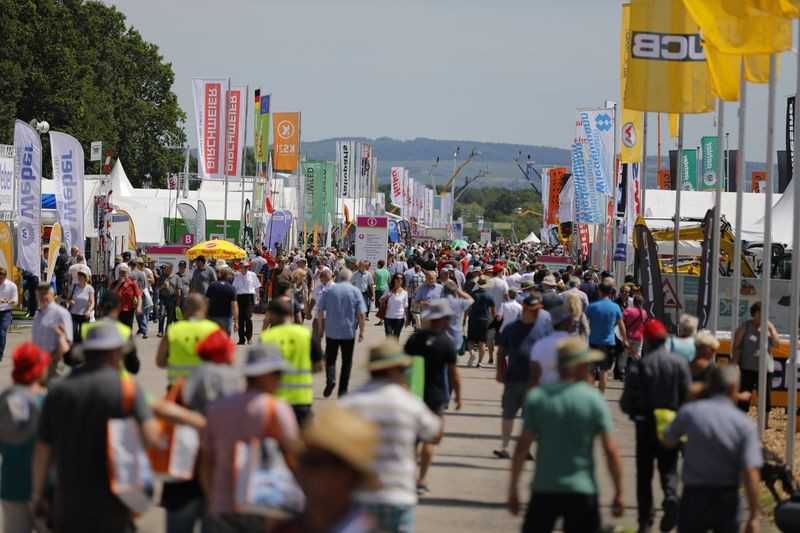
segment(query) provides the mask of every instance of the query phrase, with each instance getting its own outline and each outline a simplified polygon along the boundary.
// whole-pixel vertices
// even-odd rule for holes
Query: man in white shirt
[[[518,319],[522,311],[522,307],[521,303],[517,301],[517,291],[513,289],[509,289],[505,300],[501,305],[496,314],[497,319],[502,321],[498,332],[502,333],[507,326]]]
[[[3,357],[7,336],[7,332],[12,322],[12,309],[18,305],[18,289],[16,285],[7,278],[7,272],[5,268],[0,267],[0,361]]]
[[[321,328],[321,323],[319,313],[316,304],[321,300],[322,296],[328,289],[334,285],[332,280],[333,276],[332,271],[326,267],[322,267],[319,271],[318,275],[319,281],[315,286],[312,291],[310,306],[312,317],[312,328],[315,336],[321,339],[324,333]]]
[[[505,302],[509,287],[503,276],[504,267],[496,263],[492,269],[493,277],[486,286],[486,292],[491,297],[494,302],[496,310],[500,309],[501,305]],[[495,338],[497,331],[497,322],[490,326],[487,335],[487,345],[489,353],[489,362],[494,359]]]
[[[553,332],[539,340],[530,349],[530,370],[531,374],[529,386],[533,387],[543,384],[549,384],[559,381],[558,362],[558,344],[569,336],[573,326],[573,319],[570,309],[565,303],[549,310]]]
[[[250,270],[251,263],[248,261],[241,261],[239,271],[234,275],[233,286],[236,292],[236,296],[238,307],[238,327],[239,345],[250,344],[253,333],[252,315],[257,293],[260,287],[260,282],[258,276]]]

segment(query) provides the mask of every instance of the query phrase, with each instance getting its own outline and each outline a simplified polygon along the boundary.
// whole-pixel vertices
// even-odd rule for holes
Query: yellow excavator
[[[720,230],[720,240],[721,262],[726,270],[730,270],[731,260],[734,256],[735,240],[731,225],[722,216]],[[681,227],[679,231],[679,240],[696,241],[702,242],[704,238],[704,230],[702,224]],[[744,249],[740,259],[741,269],[743,277],[758,278],[754,256]],[[700,262],[698,257],[689,259],[679,259],[678,272],[693,275],[700,275]],[[651,232],[655,241],[674,241],[674,229],[665,229]],[[660,260],[662,273],[673,273],[673,263],[671,259]]]

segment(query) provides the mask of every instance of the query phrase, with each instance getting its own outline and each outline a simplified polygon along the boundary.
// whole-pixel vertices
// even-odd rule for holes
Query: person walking
[[[374,274],[375,288],[375,303],[376,309],[379,307],[379,303],[384,294],[389,290],[390,271],[386,268],[384,259],[377,262],[377,267]],[[376,325],[383,325],[383,320],[379,320]]]
[[[698,330],[699,321],[697,317],[684,313],[679,318],[677,329],[677,335],[671,335],[667,342],[668,349],[673,353],[680,355],[686,359],[688,363],[691,363],[695,357],[695,341],[694,337]]]
[[[214,269],[210,268],[206,265],[206,260],[204,256],[200,255],[194,261],[195,268],[191,275],[190,279],[189,288],[191,293],[198,293],[202,295],[206,294],[208,289],[212,282],[216,281],[217,277]]]
[[[403,278],[402,274],[394,274],[391,279],[391,285],[389,289],[378,303],[378,307],[384,309],[383,314],[384,331],[387,337],[391,336],[397,339],[401,334],[409,308],[409,301],[408,294],[403,286]]]
[[[569,305],[564,304],[551,309],[550,314],[551,332],[531,345],[528,351],[530,362],[529,386],[532,388],[545,384],[555,383],[559,381],[558,357],[558,348],[561,342],[573,334],[576,324]]]
[[[623,321],[625,324],[625,328],[630,346],[630,355],[637,359],[642,357],[643,334],[645,323],[651,318],[648,312],[644,307],[644,298],[638,293],[633,296],[632,305],[627,307],[623,312]],[[622,369],[627,368],[627,355],[625,351],[622,351],[617,358],[617,365]]]
[[[666,428],[663,441],[666,446],[677,448],[685,435],[687,441],[682,445],[683,465],[683,492],[680,503],[678,531],[682,533],[703,533],[707,531],[740,532],[739,486],[744,485],[748,508],[744,532],[753,533],[759,531],[760,511],[760,468],[764,462],[755,422],[737,409],[735,404],[739,385],[739,369],[732,364],[722,368],[714,367],[709,376],[709,398],[690,402],[681,407],[672,423]]]
[[[0,267],[0,360],[2,360],[7,340],[7,334],[12,322],[12,312],[19,302],[19,295],[17,286],[12,281],[8,279],[6,268]]]
[[[463,334],[463,328],[465,320],[465,314],[474,302],[473,297],[467,292],[459,287],[456,281],[452,280],[448,280],[445,284],[443,294],[444,298],[449,302],[452,314],[447,332],[451,339],[456,349],[457,355],[463,355],[465,350],[465,338]]]
[[[325,333],[325,349],[326,383],[323,395],[329,397],[336,386],[336,361],[340,349],[342,360],[338,392],[339,398],[347,393],[352,365],[356,334],[358,328],[358,342],[363,341],[365,324],[366,304],[361,291],[350,283],[353,274],[344,266],[337,274],[337,282],[322,295],[318,305],[321,328]]]
[[[127,264],[122,263],[119,266],[117,281],[112,285],[112,289],[117,293],[120,301],[121,308],[119,320],[128,327],[132,328],[135,316],[140,312],[142,304],[142,294],[138,284],[135,280],[129,277],[130,270]]]
[[[164,265],[163,271],[157,291],[159,304],[158,323],[158,337],[163,337],[166,328],[176,320],[176,311],[178,304],[178,295],[180,288],[177,282],[178,278],[173,273],[173,268],[171,262]]]
[[[201,481],[208,500],[208,512],[203,525],[209,531],[263,531],[265,517],[236,512],[234,499],[235,487],[235,477],[232,460],[237,443],[267,437],[277,440],[286,464],[294,464],[299,444],[299,432],[297,423],[290,407],[286,402],[275,397],[283,372],[287,367],[278,347],[273,345],[256,345],[249,348],[242,372],[246,380],[246,390],[213,401],[207,408],[207,425],[201,441]]]
[[[540,339],[544,338],[551,332],[551,315],[543,309],[542,300],[537,296],[527,296],[523,303],[520,318],[505,327],[502,331],[498,340],[498,361],[507,361],[505,365],[501,363],[497,365],[496,380],[504,385],[502,396],[501,448],[492,452],[496,457],[506,459],[512,458],[508,450],[515,418],[523,405],[528,391],[530,347]],[[505,367],[505,372],[501,371]]]
[[[70,314],[65,308],[55,302],[55,295],[51,286],[47,283],[40,283],[37,289],[38,308],[32,324],[31,339],[34,344],[49,354],[51,363],[48,373],[48,379],[54,377],[62,357],[69,350],[73,340],[73,328]]]
[[[452,311],[446,299],[436,299],[429,302],[423,315],[422,327],[409,337],[404,348],[407,354],[424,358],[424,384],[423,401],[431,411],[441,417],[449,404],[452,391],[457,411],[462,408],[461,380],[456,365],[457,355],[451,339],[447,333]],[[425,494],[429,492],[426,480],[427,473],[433,460],[434,443],[423,443],[421,447],[417,488],[418,494]]]
[[[368,368],[370,375],[370,381],[341,400],[340,405],[351,409],[376,424],[380,432],[378,452],[372,469],[377,472],[382,488],[377,490],[364,490],[357,493],[356,498],[376,520],[378,529],[390,533],[405,533],[413,530],[414,520],[414,509],[417,503],[416,485],[416,442],[436,443],[441,437],[442,421],[419,399],[406,389],[406,374],[412,359],[405,353],[395,339],[388,338],[370,350]]]
[[[685,359],[668,351],[666,344],[668,334],[664,325],[655,318],[644,325],[644,340],[651,349],[636,363],[636,368],[626,380],[620,403],[621,409],[634,421],[636,428],[636,463],[637,497],[639,531],[649,531],[654,519],[652,483],[654,464],[657,462],[664,499],[662,504],[663,514],[659,526],[661,531],[669,531],[677,525],[679,507],[678,490],[678,451],[664,446],[659,437],[663,419],[671,417],[688,399],[691,376],[688,364]]]
[[[77,275],[78,281],[76,285],[72,285],[68,302],[68,309],[71,316],[73,327],[73,339],[77,342],[82,340],[81,328],[83,324],[88,322],[91,318],[95,308],[95,293],[94,289],[88,282],[87,274],[83,271],[78,271]]]
[[[468,324],[467,337],[469,345],[470,356],[467,366],[472,366],[475,361],[475,349],[477,348],[478,356],[476,368],[480,368],[488,342],[488,334],[490,326],[494,321],[496,309],[494,301],[490,295],[486,292],[485,288],[488,282],[488,278],[481,276],[478,281],[478,287],[472,294],[474,301],[468,312]],[[492,355],[490,351],[489,356],[489,364],[493,364]]]
[[[134,266],[130,269],[129,277],[135,281],[139,287],[141,303],[137,308],[135,315],[138,329],[137,334],[142,336],[144,339],[148,338],[148,316],[153,304],[148,277],[144,269],[144,259],[140,257],[133,262]]]
[[[535,438],[537,442],[534,476],[531,485],[531,496],[522,528],[523,532],[553,532],[557,518],[563,518],[563,530],[567,533],[594,533],[602,530],[594,463],[594,440],[600,438],[614,487],[614,494],[611,504],[612,516],[619,517],[623,512],[622,468],[619,452],[612,436],[613,430],[611,415],[603,395],[587,383],[591,363],[603,360],[604,353],[591,349],[581,338],[573,337],[562,341],[558,349],[559,381],[534,388],[527,397],[524,412],[524,429],[516,445],[512,461],[508,498],[508,509],[514,516],[520,512],[519,481],[529,450]]]
[[[594,378],[598,385],[601,392],[605,394],[608,378],[608,373],[614,362],[616,342],[615,327],[619,328],[624,349],[629,349],[625,327],[622,317],[622,312],[619,306],[611,299],[614,293],[614,286],[609,283],[603,283],[598,288],[599,298],[588,306],[586,312],[590,327],[589,342],[592,349],[598,350],[605,354],[606,358],[602,361],[598,362],[593,370]]]
[[[197,293],[192,293],[186,299],[186,320],[177,321],[169,326],[165,336],[161,339],[156,356],[156,365],[160,368],[167,368],[167,381],[171,385],[181,378],[188,378],[196,367],[202,363],[196,352],[196,346],[209,335],[220,328],[218,324],[206,318],[207,314],[207,304],[205,298]]]
[[[187,269],[187,262],[181,259],[178,263],[178,271],[173,274],[173,284],[177,290],[176,309],[180,309],[183,313],[184,302],[190,293],[191,274]]]
[[[122,379],[119,372],[122,351],[126,343],[114,324],[106,323],[91,329],[81,345],[75,349],[85,363],[51,388],[43,404],[33,465],[33,508],[40,516],[45,507],[45,489],[51,465],[55,470],[58,481],[55,487],[53,513],[54,531],[98,533],[111,531],[132,533],[135,529],[132,512],[111,492],[109,463],[101,459],[107,456],[107,425],[112,418],[133,417],[140,429],[143,443],[147,448],[159,444],[160,431],[142,389],[129,377]],[[125,412],[123,387],[133,393],[130,412]]]
[[[369,320],[369,313],[371,309],[371,303],[374,295],[375,285],[372,273],[368,270],[369,266],[369,261],[359,261],[357,267],[357,271],[352,274],[351,282],[359,291],[362,295],[366,306],[365,319]]]
[[[241,261],[239,271],[234,275],[233,286],[236,292],[236,296],[238,311],[238,345],[250,344],[253,334],[253,327],[252,316],[255,305],[256,295],[260,288],[260,282],[257,275],[250,270],[251,264],[249,261]]]
[[[206,292],[206,296],[208,299],[208,319],[214,322],[230,336],[234,330],[238,330],[238,324],[239,316],[236,292],[232,284],[233,278],[233,273],[226,268],[220,271],[218,279],[211,282]]]
[[[754,302],[750,308],[750,320],[743,322],[738,328],[735,333],[731,352],[733,364],[739,365],[741,370],[740,383],[740,390],[747,392],[753,392],[758,390],[759,361],[760,353],[761,315],[761,302]],[[780,341],[776,328],[772,322],[768,320],[767,359],[766,365],[767,371],[766,383],[767,388],[766,399],[766,414],[763,426],[768,427],[769,416],[771,409],[772,376],[775,369],[771,351],[777,347]],[[750,401],[741,401],[738,405],[742,411],[747,412],[750,406]]]
[[[291,323],[292,315],[290,305],[282,300],[274,299],[267,306],[267,318],[270,327],[261,333],[260,341],[265,344],[274,344],[278,346],[286,363],[281,383],[275,395],[288,403],[292,408],[298,423],[301,427],[311,414],[313,399],[313,382],[312,373],[321,372],[323,364],[323,354],[318,338],[313,337],[309,329],[302,325]]]

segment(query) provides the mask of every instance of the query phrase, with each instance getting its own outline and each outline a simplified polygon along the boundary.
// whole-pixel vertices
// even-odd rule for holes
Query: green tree
[[[53,129],[71,134],[81,142],[88,157],[90,141],[101,140],[105,148],[121,159],[135,186],[146,173],[152,175],[154,186],[165,185],[167,173],[178,171],[182,166],[184,154],[180,148],[187,141],[183,128],[185,117],[172,90],[174,75],[171,64],[164,62],[157,46],[145,41],[135,29],[126,25],[124,14],[102,3],[79,0],[0,0],[0,105],[0,142],[13,143],[13,120],[18,118],[27,122],[33,118],[48,121]],[[48,169],[47,139],[43,138],[45,150],[44,170]]]

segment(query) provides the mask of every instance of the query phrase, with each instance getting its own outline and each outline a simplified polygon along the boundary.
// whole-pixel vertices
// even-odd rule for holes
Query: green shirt
[[[384,291],[388,290],[390,273],[385,267],[380,269],[376,269],[374,274],[375,282],[375,287],[377,291]]]
[[[612,422],[605,398],[598,390],[584,382],[570,383],[559,382],[536,387],[528,394],[524,409],[524,429],[534,434],[538,442],[535,473],[531,486],[532,492],[597,494],[593,454],[593,445],[596,434],[612,432]]]

